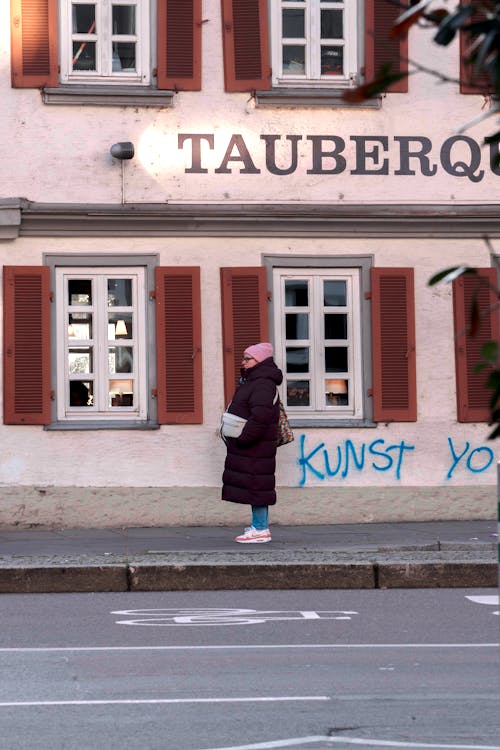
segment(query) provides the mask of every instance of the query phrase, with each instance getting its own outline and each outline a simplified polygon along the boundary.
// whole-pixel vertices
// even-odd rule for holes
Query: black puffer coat
[[[223,475],[222,499],[232,502],[243,503],[259,506],[274,505],[276,501],[275,482],[275,464],[277,433],[279,414],[278,400],[273,404],[277,393],[276,386],[280,384],[283,378],[281,370],[275,364],[271,356],[248,370],[242,370],[242,381],[235,393],[228,411],[248,420],[239,438],[227,438],[227,455]]]

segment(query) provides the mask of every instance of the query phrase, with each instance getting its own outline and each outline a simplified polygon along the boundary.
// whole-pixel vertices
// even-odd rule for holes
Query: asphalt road
[[[446,748],[450,750],[500,748],[500,676],[498,599],[493,589],[379,590],[250,591],[0,596],[0,750],[207,750],[292,748],[318,750],[322,748]]]

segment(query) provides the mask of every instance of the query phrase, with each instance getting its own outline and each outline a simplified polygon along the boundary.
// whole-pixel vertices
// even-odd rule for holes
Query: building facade
[[[243,348],[260,340],[271,340],[285,377],[281,394],[294,428],[295,442],[278,450],[276,523],[316,523],[493,518],[496,506],[496,442],[488,442],[489,396],[484,373],[474,371],[482,343],[498,335],[496,254],[500,254],[499,177],[495,145],[482,145],[492,123],[480,119],[490,99],[471,85],[459,41],[443,51],[432,42],[432,31],[414,28],[406,41],[388,36],[397,11],[383,0],[77,0],[15,0],[0,7],[0,251],[3,270],[3,398],[0,525],[85,526],[240,523],[247,509],[219,501],[224,446],[218,435],[220,417],[237,381]],[[359,82],[372,78],[389,59],[404,69],[414,59],[442,76],[413,71],[385,94],[361,101],[352,93]],[[440,270],[465,264],[477,267],[480,273],[431,288],[427,282]],[[477,335],[468,328],[476,298],[484,311]]]

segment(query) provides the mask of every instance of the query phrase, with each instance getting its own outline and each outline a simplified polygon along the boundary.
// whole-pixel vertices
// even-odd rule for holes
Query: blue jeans
[[[258,506],[252,505],[252,525],[255,529],[259,530],[263,530],[268,528],[268,506]]]

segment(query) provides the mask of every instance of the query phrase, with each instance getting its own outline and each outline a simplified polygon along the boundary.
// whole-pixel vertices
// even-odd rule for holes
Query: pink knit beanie
[[[254,358],[257,362],[261,362],[266,359],[273,356],[273,347],[271,343],[266,342],[262,342],[251,346],[245,349],[245,354],[246,354]]]

